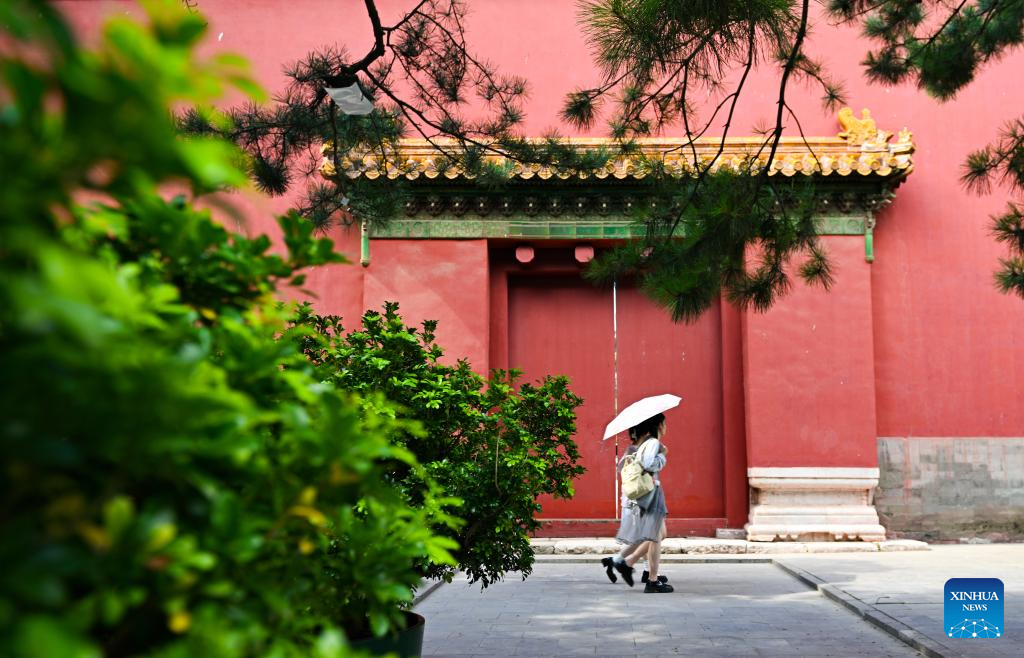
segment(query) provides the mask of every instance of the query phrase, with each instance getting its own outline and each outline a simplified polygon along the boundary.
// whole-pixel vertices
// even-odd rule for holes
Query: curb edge
[[[782,570],[811,588],[817,590],[821,595],[860,617],[865,621],[920,652],[929,658],[963,658],[963,654],[941,644],[924,634],[840,588],[828,583],[812,573],[776,558],[773,563]]]

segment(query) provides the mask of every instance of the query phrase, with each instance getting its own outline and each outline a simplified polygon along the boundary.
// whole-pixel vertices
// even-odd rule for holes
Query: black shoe
[[[645,570],[642,573],[641,582],[645,583],[649,582],[649,571]],[[667,576],[659,575],[657,580],[662,583],[667,583],[668,581]]]
[[[671,585],[660,581],[654,582],[648,582],[645,587],[644,592],[647,593],[670,593],[674,591],[674,589]]]
[[[617,577],[614,572],[614,559],[610,557],[606,557],[601,559],[601,563],[606,569],[606,573],[609,579],[613,583],[617,583]]]
[[[623,579],[630,587],[634,587],[634,582],[633,575],[634,569],[626,564],[625,562],[615,562],[614,567],[619,573]]]

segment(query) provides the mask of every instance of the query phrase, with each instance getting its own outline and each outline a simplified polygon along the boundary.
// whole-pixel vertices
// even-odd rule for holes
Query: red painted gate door
[[[724,526],[721,334],[718,305],[692,325],[673,323],[668,314],[631,286],[612,290],[598,289],[575,276],[511,276],[509,282],[509,364],[524,371],[528,381],[549,374],[566,374],[571,380],[571,389],[585,401],[578,411],[576,438],[587,472],[576,481],[573,500],[544,499],[541,519],[577,523],[575,534],[582,534],[598,520],[614,520],[617,516],[615,459],[628,445],[626,434],[602,442],[603,429],[620,409],[642,397],[670,392],[684,397],[681,406],[667,413],[668,464],[661,478],[667,495],[670,534],[684,534]]]

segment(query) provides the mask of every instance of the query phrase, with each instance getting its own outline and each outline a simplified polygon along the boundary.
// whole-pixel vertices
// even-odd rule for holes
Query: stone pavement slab
[[[457,581],[439,588],[415,608],[427,618],[424,656],[742,656],[918,656],[917,651],[853,615],[770,563],[667,563],[662,570],[677,590],[671,594],[644,594],[640,582],[633,588],[608,582],[599,563],[540,562],[526,582],[514,577],[481,591],[479,586]]]
[[[730,555],[796,553],[896,552],[930,550],[927,543],[914,540],[890,540],[878,542],[851,541],[847,542],[751,542],[746,540],[691,537],[666,539],[663,543],[663,554],[712,555]],[[607,554],[618,552],[620,546],[613,538],[601,537],[585,538],[533,538],[531,543],[537,555],[574,555]]]
[[[920,553],[779,556],[776,562],[799,570],[853,598],[853,603],[860,602],[922,635],[938,646],[942,655],[980,657],[1024,656],[1024,544],[992,544],[988,545],[933,545],[931,551]],[[955,578],[998,578],[1004,582],[1005,632],[1002,637],[991,639],[951,639],[945,634],[943,601],[945,580]]]

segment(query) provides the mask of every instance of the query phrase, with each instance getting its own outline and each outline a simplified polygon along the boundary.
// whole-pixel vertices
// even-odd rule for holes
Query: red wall
[[[578,411],[576,440],[586,472],[574,482],[575,494],[571,501],[544,499],[541,516],[547,518],[615,518],[619,504],[614,490],[616,448],[614,440],[602,441],[603,430],[614,404],[612,308],[610,292],[588,286],[572,275],[518,277],[508,282],[509,335],[509,360],[513,366],[523,370],[525,381],[532,381],[552,371],[570,377],[572,390],[584,400]]]
[[[895,130],[908,125],[917,140],[916,168],[890,208],[883,212],[876,233],[875,262],[870,268],[877,436],[989,436],[1024,435],[1024,406],[1017,403],[1024,380],[1024,301],[995,292],[991,274],[1003,252],[988,233],[988,215],[1003,208],[1005,192],[979,198],[967,194],[958,181],[965,154],[995,137],[999,126],[1024,106],[1024,85],[1019,84],[1024,55],[1018,52],[987,68],[953,103],[938,104],[911,85],[888,88],[867,84],[858,63],[867,50],[856,29],[834,28],[819,18],[810,42],[811,53],[824,59],[832,74],[845,81],[848,98],[855,108],[870,107],[881,128]],[[471,44],[510,73],[526,75],[531,84],[526,132],[539,135],[551,126],[571,135],[572,131],[556,119],[564,92],[599,80],[574,18],[575,1],[518,0],[514,5],[496,0],[475,0],[469,22]],[[213,37],[210,48],[241,52],[252,60],[258,77],[273,91],[283,83],[282,66],[313,47],[344,43],[358,57],[369,47],[368,23],[359,0],[248,1],[200,0],[199,5],[209,18]],[[465,306],[443,306],[431,315],[442,317],[442,335],[451,353],[486,354],[487,322],[460,317],[462,312],[479,307],[479,288]],[[772,118],[777,84],[774,74],[754,77],[737,112],[734,133],[749,134],[756,122]],[[796,88],[790,96],[808,135],[836,134],[835,114],[820,110],[817,91]],[[345,284],[327,272],[311,277],[325,305],[347,311],[355,307],[343,288],[358,289],[359,274],[341,276]],[[132,3],[68,1],[58,3],[88,32],[104,13],[125,11]],[[367,305],[387,291],[389,274],[375,274],[367,282]],[[398,252],[374,242],[374,272]],[[381,1],[385,24],[412,2]],[[263,214],[252,218],[251,230],[266,230],[271,225]],[[445,320],[466,322],[457,333],[445,335]],[[788,304],[795,312],[808,293],[797,290]],[[439,295],[445,305],[462,293]],[[860,417],[843,419],[862,430]],[[435,255],[456,255],[442,247]],[[837,334],[836,351],[846,349]],[[602,125],[590,132],[602,135]],[[476,254],[470,264],[483,262]]]
[[[764,314],[747,313],[744,325],[744,345],[748,466],[756,467],[844,466],[851,467],[873,467],[877,465],[873,341],[871,318],[871,265],[865,261],[863,236],[830,236],[823,241],[833,259],[835,281],[829,291],[816,287],[796,286],[791,294]]]
[[[358,231],[335,227],[326,235],[333,240],[340,251],[346,255],[348,263],[315,268],[306,272],[307,278],[303,289],[315,293],[312,301],[318,313],[338,315],[343,318],[343,324],[346,329],[355,329],[364,310],[368,308],[381,309],[364,304],[364,268],[359,266],[359,247],[360,237]],[[296,295],[306,299],[306,295]]]
[[[417,326],[424,320],[437,320],[437,342],[446,350],[445,359],[451,362],[466,357],[478,372],[487,372],[489,367],[488,356],[488,253],[486,240],[451,241],[447,240],[416,241],[408,240],[381,240],[371,242],[371,265],[365,269],[363,304],[368,309],[381,309],[385,301],[399,301],[401,314],[408,325]]]

